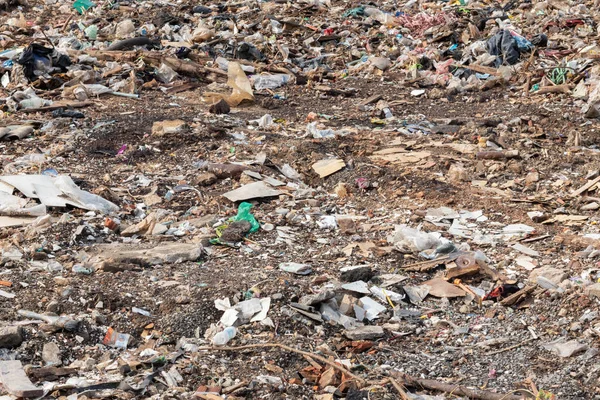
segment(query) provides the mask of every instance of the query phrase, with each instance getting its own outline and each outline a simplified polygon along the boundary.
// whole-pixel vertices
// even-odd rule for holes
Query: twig
[[[430,379],[417,379],[405,374],[399,374],[399,377],[407,387],[408,386],[438,391],[446,393],[451,393],[456,396],[464,396],[470,399],[489,400],[523,400],[523,396],[514,395],[511,393],[520,392],[525,392],[529,393],[528,391],[518,390],[506,394],[496,393],[484,390],[472,389],[462,386],[453,384],[449,384]]]
[[[321,356],[308,352],[277,343],[265,343],[263,344],[255,344],[233,347],[214,347],[210,346],[200,347],[199,351],[205,350],[222,351],[236,351],[259,348],[277,348],[310,357],[330,366],[355,380],[363,385],[367,382],[362,378],[354,374],[344,367]]]
[[[507,347],[499,350],[488,353],[485,355],[491,356],[489,355],[494,355],[498,354],[515,349],[522,346],[523,345],[537,339],[538,338],[530,338],[512,346]]]
[[[60,29],[61,32],[64,32],[66,29],[68,25],[72,19],[73,18],[73,14],[71,14]]]
[[[410,398],[402,386],[394,379],[390,377],[389,380],[389,381],[399,393],[402,400],[410,400]]]

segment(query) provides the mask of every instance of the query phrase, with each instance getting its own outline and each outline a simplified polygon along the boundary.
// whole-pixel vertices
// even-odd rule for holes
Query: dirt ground
[[[553,394],[556,399],[600,399],[600,369],[595,355],[600,333],[596,318],[582,318],[583,314],[598,313],[598,300],[585,293],[580,274],[596,267],[597,262],[578,253],[587,247],[560,238],[599,232],[597,210],[580,209],[588,200],[569,194],[586,183],[590,172],[599,170],[597,122],[583,119],[578,106],[565,95],[529,95],[511,83],[489,90],[453,94],[434,87],[403,83],[392,72],[377,76],[360,76],[289,85],[277,90],[285,99],[275,99],[267,92],[257,94],[255,103],[233,108],[228,115],[212,115],[202,97],[208,84],[174,94],[146,89],[137,100],[107,95],[93,100],[83,119],[53,118],[46,112],[5,114],[4,123],[52,120],[52,128],[23,140],[0,143],[3,165],[22,155],[49,150],[47,160],[39,169],[51,168],[74,179],[80,188],[100,195],[118,205],[122,229],[139,222],[134,210],[154,188],[161,201],[145,211],[162,211],[167,224],[203,217],[209,224],[186,235],[140,235],[128,240],[133,246],[177,242],[205,244],[207,251],[198,261],[148,266],[130,265],[114,271],[72,272],[72,268],[101,245],[123,243],[121,233],[105,228],[105,215],[75,208],[50,210],[53,224],[43,228],[13,227],[0,230],[3,247],[15,245],[25,254],[22,260],[1,262],[0,280],[11,281],[14,298],[0,297],[0,325],[23,323],[26,334],[23,344],[12,350],[0,349],[0,360],[16,358],[35,369],[42,366],[42,348],[48,342],[58,343],[63,366],[76,365],[76,375],[93,384],[141,380],[164,363],[143,360],[142,351],[149,348],[168,358],[186,341],[206,346],[204,334],[224,313],[215,308],[215,299],[271,298],[270,316],[274,328],[255,322],[238,326],[238,334],[228,345],[280,343],[334,360],[350,360],[352,371],[372,383],[360,389],[351,388],[342,395],[347,399],[395,399],[399,396],[390,383],[373,384],[391,376],[407,375],[501,393],[532,393],[532,385]],[[423,259],[391,249],[387,238],[398,224],[408,224],[443,236],[473,251],[480,250],[490,259],[490,264],[515,284],[528,284],[529,271],[514,265],[516,239],[491,245],[453,236],[424,218],[428,210],[440,207],[483,212],[485,232],[495,232],[510,224],[526,224],[536,230],[520,240],[539,253],[536,264],[562,269],[572,283],[562,292],[537,288],[526,300],[507,307],[493,300],[475,301],[429,297],[420,305],[403,304],[400,308],[421,313],[398,319],[390,306],[372,325],[396,324],[361,353],[343,334],[344,327],[331,321],[317,322],[298,313],[289,305],[306,295],[335,287],[338,299],[342,267],[366,265],[378,274],[400,274],[408,278],[399,285],[419,285],[445,271],[443,263],[425,271],[405,270]],[[229,398],[312,399],[325,393],[320,385],[298,374],[316,361],[279,349],[256,348],[231,352],[214,350],[185,352],[175,361],[183,380],[172,388],[159,376],[144,390],[55,388],[46,398],[60,398],[79,391],[79,398],[190,398],[201,385],[225,388],[242,383]],[[206,185],[197,181],[201,161],[228,163],[252,161],[265,152],[267,162],[253,166],[263,175],[287,181],[277,168],[287,163],[302,175],[301,184],[278,197],[253,201],[252,212],[261,224],[272,224],[276,229],[254,232],[237,247],[209,245],[214,221],[236,215],[237,206],[221,195],[241,185],[238,178],[225,178]],[[24,321],[17,309],[77,316],[82,321],[75,332],[43,330],[37,321]],[[450,144],[479,144],[483,137],[520,154],[512,160],[482,160],[472,151],[462,153]],[[589,350],[569,357],[559,357],[541,346],[560,337],[584,342]],[[408,153],[429,151],[428,158],[407,163],[376,160],[373,153],[394,146],[404,148]],[[357,228],[352,232],[319,228],[314,222],[324,215],[356,216]],[[374,94],[382,94],[395,118],[381,125],[377,109],[357,105]],[[304,134],[311,117],[327,128],[352,132],[332,139],[315,139]],[[152,134],[153,122],[175,119],[186,121],[189,129],[160,137]],[[341,158],[347,167],[321,179],[311,165],[324,158]],[[127,351],[101,344],[107,328],[131,335]],[[532,221],[529,211],[553,215],[587,215],[585,223]],[[312,274],[301,276],[281,271],[277,265],[286,262],[309,263]],[[473,287],[495,286],[495,282],[483,273],[460,278]],[[322,83],[339,90],[356,89],[348,98],[318,91]],[[248,123],[269,113],[277,124],[263,128]],[[345,252],[349,244],[371,242],[376,250]],[[39,267],[53,258],[64,266],[62,274]],[[465,169],[464,179],[452,180],[448,171],[458,163]],[[177,191],[169,201],[165,195],[177,185],[190,185],[198,190]],[[256,376],[280,376],[282,384],[261,383]],[[452,132],[434,133],[437,126],[453,126]],[[424,388],[411,388],[411,393],[437,394]],[[131,311],[134,306],[150,312],[148,317]],[[409,93],[422,87],[426,93],[418,98]],[[148,186],[138,185],[141,175],[151,180]],[[81,360],[91,359],[91,369],[81,366]],[[342,183],[348,196],[335,194]],[[359,188],[358,178],[369,183],[366,189]],[[540,176],[529,181],[531,172]]]

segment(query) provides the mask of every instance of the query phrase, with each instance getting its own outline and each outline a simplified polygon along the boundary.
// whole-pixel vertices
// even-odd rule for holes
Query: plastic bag
[[[235,222],[244,220],[250,223],[251,227],[249,233],[254,233],[260,229],[260,225],[254,216],[250,211],[252,204],[246,202],[242,202],[239,206],[237,215],[231,219],[231,222]]]
[[[215,32],[209,28],[203,25],[200,25],[193,31],[192,36],[192,41],[195,43],[201,43],[209,40],[215,36]]]
[[[486,45],[487,49],[490,54],[498,56],[496,60],[496,67],[497,67],[505,63],[512,65],[516,64],[519,60],[520,54],[520,50],[517,41],[508,30],[502,30],[489,39]]]
[[[280,87],[284,85],[290,80],[290,76],[286,74],[280,74],[268,75],[264,74],[266,75],[261,75],[255,76],[253,80],[254,82],[254,88],[257,90],[271,89],[275,89]]]
[[[232,61],[228,65],[228,78],[227,85],[233,89],[231,95],[225,95],[220,93],[208,92],[204,94],[204,100],[209,103],[212,104],[216,103],[222,99],[224,99],[229,105],[234,107],[239,105],[244,100],[254,101],[254,97],[251,83],[244,72],[240,64]]]
[[[393,234],[388,237],[388,242],[392,243],[397,250],[406,253],[419,252],[430,249],[434,249],[441,245],[442,243],[438,237],[434,234],[421,231],[417,229],[411,228],[406,225],[397,225]]]

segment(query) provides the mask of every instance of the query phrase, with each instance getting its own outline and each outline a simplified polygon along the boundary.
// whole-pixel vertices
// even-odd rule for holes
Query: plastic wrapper
[[[233,89],[230,95],[220,93],[208,92],[204,94],[204,100],[209,103],[213,104],[223,99],[231,106],[235,107],[245,100],[254,101],[254,96],[251,83],[245,74],[240,64],[236,62],[229,62],[228,67],[228,78],[227,85]]]
[[[388,237],[388,241],[398,250],[405,253],[419,252],[430,249],[434,249],[441,245],[442,243],[438,236],[434,234],[421,231],[419,229],[411,228],[406,225],[397,225],[393,234]]]

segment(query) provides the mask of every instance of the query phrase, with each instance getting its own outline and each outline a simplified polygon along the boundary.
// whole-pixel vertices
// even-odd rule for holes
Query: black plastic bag
[[[516,39],[512,36],[510,32],[506,30],[501,30],[487,41],[486,46],[488,53],[492,55],[498,56],[496,60],[496,68],[504,64],[513,65],[517,63],[520,57],[520,53]]]
[[[70,58],[66,55],[59,53],[54,48],[48,48],[34,42],[25,49],[17,61],[21,65],[23,66],[24,74],[29,81],[35,81],[39,75],[56,68],[62,72],[65,72],[67,67],[72,64]],[[38,74],[34,73],[38,70]]]

